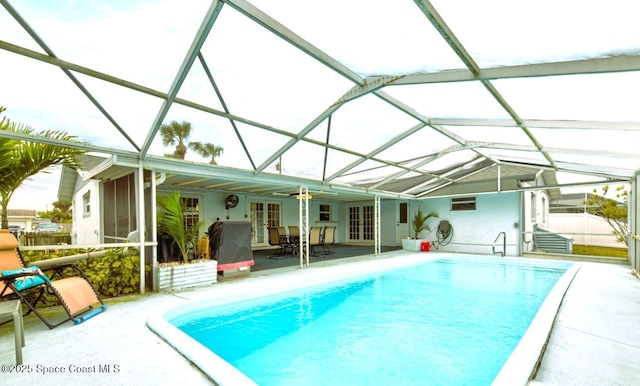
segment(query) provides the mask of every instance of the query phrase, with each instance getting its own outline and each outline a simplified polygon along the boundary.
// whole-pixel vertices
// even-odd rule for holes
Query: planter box
[[[170,291],[179,290],[210,285],[217,282],[217,260],[200,260],[189,264],[165,265],[156,267],[154,285],[154,291]]]
[[[414,251],[421,251],[421,246],[423,242],[427,242],[429,240],[421,239],[402,239],[402,248],[403,250]]]

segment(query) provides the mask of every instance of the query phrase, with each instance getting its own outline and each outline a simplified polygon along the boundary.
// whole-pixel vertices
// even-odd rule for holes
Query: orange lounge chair
[[[78,324],[104,311],[106,306],[82,270],[74,264],[70,264],[49,268],[53,271],[52,277],[48,277],[36,266],[27,267],[18,248],[18,242],[14,235],[3,229],[0,232],[0,298],[19,298],[29,309],[26,314],[33,312],[51,329],[56,327],[67,321],[72,320],[74,324]],[[45,292],[55,296],[67,315],[64,319],[53,322],[44,317],[36,308],[36,304],[42,299]],[[76,276],[62,277],[63,270],[67,268],[72,268],[79,274]],[[53,276],[60,276],[60,279],[54,280]]]

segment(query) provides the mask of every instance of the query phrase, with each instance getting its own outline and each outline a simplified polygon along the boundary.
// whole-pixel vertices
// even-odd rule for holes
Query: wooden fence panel
[[[31,246],[54,245],[71,244],[71,237],[70,233],[44,233],[28,232],[24,232],[18,236],[20,241],[20,245],[25,246]]]

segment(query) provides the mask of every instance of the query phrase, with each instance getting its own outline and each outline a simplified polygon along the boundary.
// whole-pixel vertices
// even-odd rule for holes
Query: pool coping
[[[305,269],[287,270],[277,274],[244,279],[230,284],[224,291],[208,292],[206,299],[192,301],[182,306],[176,306],[153,313],[147,321],[147,326],[192,363],[218,385],[257,385],[250,378],[204,346],[168,322],[165,316],[178,311],[183,312],[190,307],[197,308],[204,306],[219,306],[245,300],[267,296],[286,291],[301,289],[344,279],[349,279],[385,270],[418,264],[435,258],[456,257],[456,253],[400,253],[344,263],[337,265],[315,266]],[[543,303],[520,342],[494,380],[492,385],[504,385],[527,384],[535,369],[542,355],[563,297],[568,287],[580,268],[580,264],[573,264],[554,286]],[[515,257],[529,261],[533,258]]]
[[[155,313],[150,316],[147,322],[149,328],[190,361],[217,384],[221,386],[230,385],[256,385],[256,383],[233,366],[201,344],[174,326],[165,319],[166,314],[178,309],[182,310],[189,307],[200,308],[204,303],[208,306],[219,306],[245,300],[267,296],[286,291],[300,289],[344,279],[349,279],[386,269],[412,265],[442,256],[437,254],[420,254],[392,253],[384,256],[353,259],[348,263],[325,265],[313,265],[306,269],[284,270],[276,275],[269,275],[245,278],[241,281],[225,283],[235,290],[232,294],[230,290],[210,293],[207,299],[193,301],[181,306],[175,306]]]
[[[578,272],[582,268],[582,264],[573,263],[570,267],[556,283],[547,296],[518,344],[492,383],[492,386],[500,386],[527,385],[531,379],[535,376],[535,372],[543,356],[561,304],[568,289]]]

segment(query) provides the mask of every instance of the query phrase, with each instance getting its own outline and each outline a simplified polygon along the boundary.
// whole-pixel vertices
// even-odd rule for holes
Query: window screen
[[[476,197],[461,197],[457,198],[451,198],[451,210],[453,211],[476,210]]]
[[[320,205],[319,206],[319,220],[322,221],[330,221],[331,219],[331,214],[330,216],[331,210],[331,205],[322,204]]]

